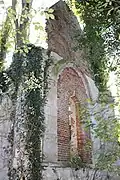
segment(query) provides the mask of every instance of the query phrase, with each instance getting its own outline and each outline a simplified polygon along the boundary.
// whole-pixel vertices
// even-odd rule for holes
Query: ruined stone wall
[[[85,161],[85,157],[87,160],[91,159],[91,150],[88,154],[83,150],[84,148],[86,138],[86,134],[83,127],[83,124],[81,123],[79,114],[80,106],[85,106],[87,109],[87,99],[91,96],[89,91],[88,82],[86,79],[85,75],[81,72],[80,73],[79,68],[76,67],[75,63],[67,64],[65,61],[65,63],[61,65],[58,69],[58,74],[56,75],[54,71],[54,64],[52,67],[51,66],[49,87],[50,87],[47,98],[48,100],[45,109],[45,126],[46,126],[43,144],[44,163],[45,162],[61,162],[61,161],[65,162],[69,162],[71,156],[70,153],[71,142],[70,138],[69,119],[69,101],[70,97],[72,97],[75,103],[76,109],[76,113],[77,115],[73,121],[75,121],[77,129],[77,154],[81,156]],[[60,57],[54,54],[57,62],[61,61]],[[89,137],[91,140],[90,134],[87,134]]]
[[[86,60],[86,54],[84,50],[80,48],[80,40],[83,33],[81,29],[78,21],[76,17],[73,12],[72,12],[68,6],[64,1],[60,0],[60,1],[51,7],[54,11],[53,16],[54,14],[54,18],[53,20],[51,19],[48,20],[46,25],[46,29],[48,36],[48,51],[57,53],[60,56],[65,60],[68,62],[77,62],[75,63],[79,66],[81,66],[82,71],[90,74],[89,68],[89,65]]]
[[[48,36],[48,52],[53,55],[53,67],[57,68],[56,72],[50,72],[50,76],[52,80],[52,85],[50,85],[50,90],[48,94],[48,102],[45,108],[45,112],[49,111],[49,118],[47,114],[46,123],[46,129],[44,139],[43,147],[43,151],[45,154],[45,161],[47,162],[68,161],[70,157],[70,136],[69,121],[68,106],[69,102],[69,98],[75,93],[79,104],[85,105],[87,98],[92,98],[89,89],[89,85],[87,80],[85,76],[89,76],[91,80],[91,74],[89,70],[89,66],[86,60],[86,57],[84,49],[80,49],[78,41],[82,36],[82,31],[76,17],[65,2],[60,1],[50,8],[54,9],[54,19],[49,19],[46,25],[46,29]],[[84,139],[85,134],[82,130],[82,126],[80,126],[80,122],[78,117],[76,117],[77,128],[78,154],[84,156],[84,154],[82,146],[84,146]],[[48,149],[49,151],[52,143],[54,150],[54,157],[48,154]],[[50,120],[54,123],[53,127],[50,126]],[[76,71],[80,73],[77,75]]]
[[[106,172],[97,172],[93,170],[89,169],[86,169],[82,168],[78,170],[72,169],[68,167],[64,167],[54,164],[49,164],[49,165],[45,167],[45,169],[43,173],[43,180],[120,180],[120,177],[116,176],[113,174],[108,175]]]
[[[3,99],[2,97],[2,102],[0,104],[0,178],[1,180],[5,180],[9,179],[7,177],[8,170],[7,168],[8,160],[8,156],[7,152],[9,144],[8,141],[8,134],[10,131],[11,126],[10,117],[11,112],[12,108],[11,104],[12,104],[9,97],[6,94]]]
[[[85,59],[85,54],[84,50],[75,50],[78,42],[76,41],[75,36],[81,36],[82,32],[80,28],[76,18],[73,13],[63,1],[60,1],[52,7],[55,11],[54,10],[55,19],[48,20],[46,29],[48,34],[48,49],[49,55],[53,55],[53,64],[50,69],[50,74],[49,91],[47,95],[47,103],[45,107],[45,131],[44,135],[43,144],[44,164],[43,165],[45,169],[43,173],[44,180],[91,180],[93,175],[91,171],[83,170],[84,169],[76,170],[65,166],[60,162],[68,162],[70,158],[70,142],[69,119],[69,111],[68,113],[69,105],[69,99],[71,96],[75,98],[75,102],[77,102],[82,105],[86,105],[87,98],[90,98],[94,101],[96,101],[98,96],[98,90],[93,80],[92,80],[88,65]],[[7,167],[5,163],[6,158],[3,149],[4,145],[7,146],[7,137],[10,130],[10,117],[11,107],[9,102],[6,102],[7,106],[7,110],[3,105],[4,103],[0,105],[0,155],[0,180],[7,180]],[[21,101],[22,94],[18,96],[16,110],[16,118],[15,139],[16,143],[15,150],[15,165],[19,161],[18,147],[21,148],[20,139],[20,128],[18,132],[16,127],[20,127],[20,120],[24,119],[22,106]],[[86,155],[82,151],[82,146],[83,148],[85,138],[82,132],[82,127],[80,121],[77,114],[76,119],[77,133],[77,137],[78,143],[77,143],[79,154]],[[99,148],[99,141],[91,137],[91,139],[93,142],[93,149]],[[106,176],[102,174],[95,179],[97,180],[105,180]],[[92,122],[94,122],[94,118],[92,115],[91,118]],[[118,179],[111,178],[111,180],[116,180]],[[57,70],[55,73],[55,67]]]

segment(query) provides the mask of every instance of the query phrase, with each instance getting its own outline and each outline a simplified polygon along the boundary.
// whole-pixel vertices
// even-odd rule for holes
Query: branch
[[[10,20],[9,15],[7,15],[6,20],[1,31],[0,37],[1,35],[0,48],[0,69],[1,71],[3,66],[4,60],[6,56],[7,46],[6,48],[7,41],[9,37],[10,29],[11,31]]]
[[[5,21],[2,28],[0,36],[1,36],[0,47],[0,69],[1,71],[4,63],[4,60],[6,56],[7,47],[6,47],[9,36],[11,29],[12,25],[11,24],[11,20],[9,16],[9,10]],[[12,0],[12,8],[15,12],[16,3],[17,5],[17,0]]]
[[[28,16],[30,15],[30,8],[31,10],[33,0],[30,0],[28,3],[26,0],[22,0],[22,11],[20,20],[20,24],[18,28],[17,29],[17,47],[21,47],[24,43],[24,40],[27,40],[28,36],[28,25],[30,20]]]

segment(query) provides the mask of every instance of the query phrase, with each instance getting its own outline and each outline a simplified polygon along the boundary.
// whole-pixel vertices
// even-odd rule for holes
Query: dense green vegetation
[[[90,126],[93,133],[98,139],[102,142],[100,150],[97,155],[98,156],[95,167],[99,169],[105,169],[109,172],[114,171],[119,172],[119,167],[113,165],[116,160],[118,159],[119,155],[119,147],[117,143],[118,136],[120,127],[119,121],[119,117],[114,116],[114,112],[109,118],[108,116],[108,121],[106,121],[102,113],[106,108],[106,103],[110,104],[107,108],[113,110],[116,106],[119,110],[119,103],[115,101],[115,102],[110,100],[110,94],[107,87],[108,77],[109,73],[113,70],[117,77],[118,98],[117,101],[119,101],[120,79],[118,75],[120,68],[120,61],[119,59],[120,51],[120,2],[117,0],[105,0],[107,1],[101,0],[102,1],[96,0],[83,0],[79,1],[78,0],[74,1],[71,1],[74,10],[77,15],[80,19],[84,26],[83,31],[83,37],[78,38],[79,46],[85,48],[87,53],[87,59],[91,66],[91,70],[92,70],[95,81],[102,95],[98,101],[102,105],[97,113],[92,103],[92,111],[94,116],[96,120],[97,125],[95,127],[92,123],[92,126],[89,117],[87,126]],[[112,150],[107,147],[106,144],[113,147]]]
[[[106,1],[102,0],[103,1],[95,0],[89,1],[82,0],[80,1],[76,0],[75,2],[75,6],[77,10],[77,16],[79,16],[83,24],[84,22],[84,35],[83,39],[80,39],[80,44],[88,50],[88,60],[91,65],[91,68],[93,72],[97,86],[98,86],[100,91],[104,91],[106,88],[106,84],[108,80],[108,72],[112,71],[116,71],[119,64],[119,60],[118,57],[120,53],[119,48],[120,50],[120,25],[119,27],[120,21],[120,6],[119,8],[120,3],[119,1],[107,0]],[[112,61],[110,61],[110,57],[112,57]]]

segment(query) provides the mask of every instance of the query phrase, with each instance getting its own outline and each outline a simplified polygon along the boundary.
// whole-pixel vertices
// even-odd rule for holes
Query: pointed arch
[[[85,160],[87,156],[86,155],[84,148],[86,135],[81,122],[79,114],[80,106],[85,105],[87,102],[87,96],[85,87],[81,77],[80,77],[73,67],[66,67],[61,73],[59,76],[57,84],[57,106],[58,110],[57,115],[57,125],[58,145],[58,160],[61,161],[68,161],[70,158],[71,151],[78,154],[78,155],[82,156],[83,160]],[[73,150],[71,146],[71,144],[73,146]],[[71,109],[71,116],[70,113],[70,109]],[[71,130],[73,131],[75,132],[71,132]],[[76,137],[73,136],[75,135]]]

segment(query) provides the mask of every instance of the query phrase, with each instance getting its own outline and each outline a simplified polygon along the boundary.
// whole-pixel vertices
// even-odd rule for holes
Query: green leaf
[[[30,0],[26,0],[26,3],[30,3],[32,1]]]
[[[49,18],[54,19],[55,18],[53,14],[49,14]]]
[[[43,27],[39,25],[35,25],[35,30],[43,30]]]
[[[54,9],[50,8],[48,11],[49,13],[53,13],[54,11]]]
[[[49,15],[46,11],[45,14],[46,19],[49,19],[50,16]]]

